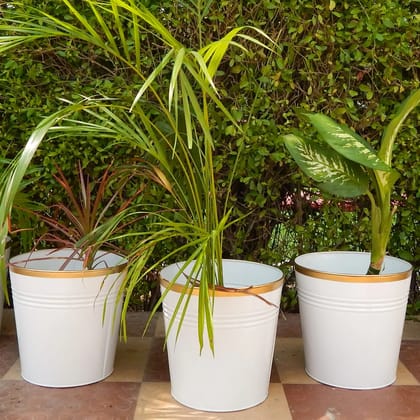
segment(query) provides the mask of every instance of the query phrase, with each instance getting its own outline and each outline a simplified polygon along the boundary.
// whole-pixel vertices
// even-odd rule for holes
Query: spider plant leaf
[[[365,140],[346,126],[339,124],[329,117],[323,114],[317,113],[304,113],[303,115],[314,127],[318,132],[324,141],[341,155],[350,160],[358,163],[368,168],[386,171],[392,170],[385,162],[380,159],[372,149],[366,140]]]
[[[319,183],[319,187],[328,193],[343,197],[354,197],[367,193],[368,187],[369,179],[362,166],[347,159],[328,146],[308,140],[305,140],[293,134],[289,134],[282,137],[288,150],[303,172],[314,180]]]

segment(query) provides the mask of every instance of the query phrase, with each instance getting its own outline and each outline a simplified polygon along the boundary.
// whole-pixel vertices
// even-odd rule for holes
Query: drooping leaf
[[[363,168],[359,165],[345,158],[327,145],[325,145],[309,140],[305,140],[293,134],[289,134],[282,137],[287,148],[294,159],[304,173],[319,183],[319,187],[328,193],[343,197],[353,197],[365,194],[368,188],[368,178]]]

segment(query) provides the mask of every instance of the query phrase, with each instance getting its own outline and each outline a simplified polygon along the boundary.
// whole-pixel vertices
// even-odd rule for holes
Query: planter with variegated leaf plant
[[[383,133],[378,153],[373,149],[368,142],[346,126],[340,124],[323,114],[304,112],[300,115],[310,122],[317,132],[318,137],[290,134],[282,136],[287,148],[304,173],[316,181],[321,189],[330,194],[345,198],[367,195],[371,205],[371,253],[335,251],[306,254],[295,258],[295,268],[305,353],[305,365],[307,373],[318,381],[335,386],[360,389],[385,387],[395,381],[400,346],[411,277],[412,267],[408,262],[386,255],[394,214],[399,208],[392,203],[391,193],[400,175],[392,166],[392,156],[396,137],[404,121],[420,102],[420,90],[416,90],[401,103]]]

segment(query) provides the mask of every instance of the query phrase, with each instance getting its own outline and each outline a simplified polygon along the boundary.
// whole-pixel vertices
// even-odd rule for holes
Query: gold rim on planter
[[[326,272],[314,269],[307,268],[295,263],[295,270],[300,273],[309,276],[321,279],[343,282],[364,283],[369,283],[388,282],[404,280],[409,276],[411,276],[411,269],[396,273],[388,273],[374,275],[362,274],[363,275],[342,274]]]
[[[78,270],[44,270],[22,267],[15,264],[23,263],[28,260],[23,260],[19,261],[9,262],[9,268],[12,272],[23,275],[36,277],[59,278],[78,278],[91,277],[104,276],[117,273],[124,271],[127,266],[127,262],[124,262],[118,265],[110,267],[94,269]],[[56,259],[61,259],[66,260],[66,257],[53,257]]]
[[[214,295],[220,297],[228,297],[258,295],[270,292],[277,289],[283,285],[284,281],[283,275],[281,278],[272,282],[264,284],[257,286],[250,286],[238,288],[218,286],[215,287],[214,291]],[[172,284],[167,280],[161,277],[160,278],[160,283],[162,286],[175,292],[182,293],[185,289],[185,285],[176,283]],[[193,288],[192,295],[199,295],[199,287],[197,286]],[[209,286],[209,292],[212,296],[213,289]]]

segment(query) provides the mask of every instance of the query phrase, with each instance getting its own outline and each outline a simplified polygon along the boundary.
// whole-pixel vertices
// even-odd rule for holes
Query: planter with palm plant
[[[249,27],[236,27],[216,41],[202,45],[202,22],[211,2],[191,1],[191,7],[196,8],[197,26],[200,37],[197,49],[185,46],[144,6],[125,0],[87,1],[96,23],[86,19],[69,1],[64,0],[74,21],[62,21],[38,9],[13,10],[11,20],[0,26],[0,30],[10,34],[3,38],[3,50],[42,38],[65,38],[92,44],[107,57],[129,69],[142,85],[135,98],[128,104],[123,100],[85,99],[68,107],[45,119],[35,131],[34,136],[39,143],[51,131],[75,138],[85,135],[111,139],[120,145],[131,144],[150,164],[150,173],[166,191],[170,201],[148,210],[148,232],[136,232],[137,244],[130,252],[127,278],[119,291],[127,293],[123,310],[123,321],[134,286],[151,271],[166,266],[161,273],[162,283],[162,296],[155,309],[163,302],[173,395],[179,401],[192,407],[215,411],[226,411],[242,409],[258,404],[267,397],[282,284],[282,272],[274,267],[249,262],[223,260],[223,231],[233,223],[227,197],[221,201],[213,159],[214,149],[221,134],[211,116],[214,108],[241,132],[241,127],[222,101],[215,83],[215,75],[231,46],[243,53],[247,50],[239,41],[268,50],[265,44],[272,42],[260,29]],[[162,58],[150,73],[143,73],[140,35],[151,36]],[[155,248],[174,240],[180,245],[155,261],[150,259]],[[91,233],[99,243],[107,239],[109,231],[99,229]],[[79,121],[62,121],[68,115],[72,115],[77,110]],[[235,166],[226,182],[228,193]],[[182,262],[175,262],[182,255]]]
[[[305,366],[309,375],[321,382],[340,387],[365,389],[384,387],[395,381],[401,339],[410,284],[412,267],[408,262],[386,255],[394,214],[399,208],[392,201],[392,190],[400,174],[391,166],[394,142],[404,121],[420,102],[420,90],[416,90],[401,104],[383,132],[379,150],[376,154],[367,141],[346,126],[339,124],[324,114],[305,112],[301,114],[316,130],[318,137],[289,134],[282,137],[287,148],[304,173],[318,182],[320,188],[330,194],[347,198],[367,194],[371,205],[371,253],[336,251],[313,253],[299,256],[295,261],[295,267],[305,352]]]
[[[124,190],[132,175],[108,167],[98,180],[91,181],[79,164],[78,174],[79,188],[73,187],[60,169],[54,177],[65,193],[65,201],[53,205],[39,215],[40,220],[48,227],[46,233],[38,239],[37,245],[53,244],[54,248],[35,250],[11,258],[9,265],[22,377],[26,380],[37,385],[56,387],[66,387],[82,385],[99,381],[112,374],[119,330],[122,302],[120,291],[127,269],[127,261],[122,252],[113,242],[98,243],[89,236],[96,229],[104,229],[116,235],[127,224],[116,224],[115,219],[121,219],[125,210],[141,192],[141,187],[129,198],[124,198]]]

